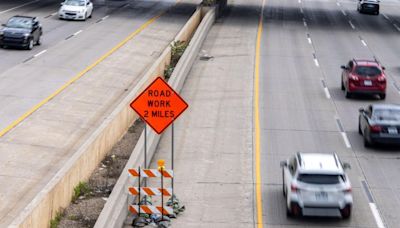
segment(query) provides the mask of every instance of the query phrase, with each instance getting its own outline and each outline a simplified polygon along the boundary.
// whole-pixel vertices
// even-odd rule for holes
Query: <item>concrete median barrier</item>
[[[185,52],[178,63],[169,81],[169,83],[174,90],[180,91],[189,72],[194,62],[197,57],[203,42],[214,22],[216,13],[214,8],[209,9],[202,19],[203,11],[200,7],[177,36],[175,40],[185,41],[191,38],[191,40]],[[128,194],[128,187],[137,185],[137,178],[130,178],[127,171],[122,173],[96,223],[95,228],[121,227],[128,214],[128,204],[133,202],[134,198]],[[136,167],[143,165],[144,157],[143,159],[144,134],[143,132],[125,168],[126,171],[129,168]],[[152,131],[148,131],[147,139],[148,159],[149,163],[153,156],[159,142],[160,136]],[[166,63],[162,65],[164,62],[157,62],[158,67],[163,69]],[[153,72],[152,74],[147,76],[152,80],[155,75]],[[170,54],[171,50],[169,46],[165,51]],[[128,98],[126,102],[130,101]],[[129,103],[124,104],[128,105]]]

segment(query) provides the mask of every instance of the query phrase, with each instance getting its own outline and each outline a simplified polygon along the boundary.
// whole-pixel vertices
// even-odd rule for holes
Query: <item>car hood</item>
[[[30,34],[30,30],[28,29],[20,28],[16,28],[4,27],[2,30],[5,36],[6,35],[19,36],[23,36],[25,34]]]
[[[85,9],[85,6],[74,6],[68,5],[64,5],[60,8],[63,10],[76,12],[80,12]]]

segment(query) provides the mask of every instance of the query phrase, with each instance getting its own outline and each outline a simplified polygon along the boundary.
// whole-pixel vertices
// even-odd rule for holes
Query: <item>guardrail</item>
[[[201,17],[205,10],[199,7],[198,9],[179,34],[175,40],[183,40],[182,37],[188,38],[192,36],[193,32],[196,31],[193,36],[186,50],[175,68],[175,69],[168,82],[175,91],[180,91],[189,72],[193,64],[197,57],[204,40],[206,37],[215,20],[216,14],[216,10],[213,8],[209,9],[201,21]],[[122,227],[123,223],[128,215],[128,206],[135,198],[128,193],[128,187],[137,185],[137,179],[129,178],[128,171],[122,173],[106,203],[95,225],[96,228]],[[125,170],[143,165],[143,156],[144,132],[143,132],[133,151],[133,152],[124,169]],[[147,154],[150,162],[154,154],[161,137],[152,131],[147,133]]]
[[[158,76],[163,75],[165,67],[170,63],[171,55],[171,47],[168,46],[146,73],[134,88],[116,108],[101,124],[93,133],[89,138],[65,164],[50,181],[21,213],[15,218],[10,227],[33,228],[38,228],[49,227],[49,221],[54,218],[59,210],[66,207],[70,204],[74,188],[80,181],[88,179],[93,171],[104,158],[106,154],[121,138],[138,117],[129,106],[131,101]],[[198,9],[189,20],[178,35],[176,36],[175,40],[187,41],[199,25],[201,20],[201,11]],[[132,164],[136,160],[140,159],[135,151],[132,157],[127,164]],[[149,134],[149,142],[158,141],[158,136]],[[172,81],[180,81],[172,78],[179,78],[175,72],[171,77]],[[176,71],[183,67],[181,62],[177,64]],[[152,143],[148,150],[153,152],[155,147]],[[192,41],[188,48],[188,52],[193,49]],[[115,188],[115,193],[121,187],[117,184]],[[139,140],[138,144],[143,144],[143,137]],[[112,193],[109,202],[115,198]],[[107,203],[106,208],[111,207]],[[111,216],[106,220],[112,220]],[[108,228],[113,226],[102,226]],[[103,220],[99,219],[100,224]],[[102,227],[101,224],[96,227]],[[124,189],[126,193],[128,189]]]

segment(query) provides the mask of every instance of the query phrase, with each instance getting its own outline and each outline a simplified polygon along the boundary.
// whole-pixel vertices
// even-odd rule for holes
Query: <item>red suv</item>
[[[380,65],[379,61],[373,60],[358,60],[354,59],[349,61],[347,65],[340,67],[343,69],[341,81],[341,89],[345,91],[346,98],[350,98],[354,94],[364,94],[379,95],[380,99],[385,99],[386,95],[386,86],[387,82],[386,77],[384,73],[384,67]]]

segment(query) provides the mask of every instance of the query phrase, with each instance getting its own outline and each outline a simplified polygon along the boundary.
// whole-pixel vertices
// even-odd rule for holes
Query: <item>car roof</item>
[[[367,66],[374,66],[378,67],[381,65],[375,60],[370,60],[358,59],[354,59],[354,60],[356,64],[356,65]]]
[[[17,18],[15,17],[24,18],[30,19],[34,19],[37,17],[27,16],[16,15],[10,18]]]
[[[394,104],[374,104],[372,105],[373,109],[393,109],[400,110],[400,105]]]
[[[336,154],[334,153],[298,153],[299,168],[299,172],[301,173],[318,174],[343,174],[344,171],[338,158]]]

